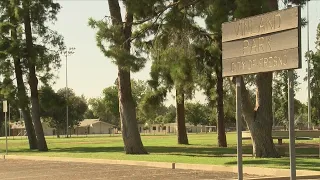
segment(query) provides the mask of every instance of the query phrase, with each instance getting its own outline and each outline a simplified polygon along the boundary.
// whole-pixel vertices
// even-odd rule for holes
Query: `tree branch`
[[[139,25],[151,20],[155,18],[155,19],[149,28],[146,28],[139,32],[138,34],[131,38],[126,40],[125,43],[126,43],[129,39],[131,43],[134,39],[135,39],[142,35],[143,34],[147,31],[154,26],[159,19],[167,10],[176,6],[180,4],[178,3],[181,3],[181,1],[177,1],[177,2],[172,3],[160,11],[155,14],[157,14],[156,16],[152,16],[142,20],[134,22],[132,22],[132,25]],[[177,9],[179,10],[179,11],[189,6],[195,5],[196,4],[204,0],[194,0],[183,6]],[[162,22],[166,19],[164,18],[160,20]],[[124,23],[126,23],[125,21]]]

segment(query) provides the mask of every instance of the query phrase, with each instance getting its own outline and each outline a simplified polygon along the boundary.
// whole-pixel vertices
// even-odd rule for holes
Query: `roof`
[[[101,123],[111,126],[115,126],[111,124],[103,121],[101,121],[98,119],[85,119],[79,123],[78,127],[85,127],[92,126],[92,125],[97,123]]]
[[[176,127],[177,125],[177,123],[170,123],[160,124],[156,123],[154,124],[149,124],[147,125],[154,126],[158,126],[156,125],[161,126],[161,125],[164,126],[172,126]],[[194,125],[189,123],[185,123],[185,125],[186,127],[191,126],[193,127]],[[145,126],[147,124],[138,124],[141,126]],[[197,126],[197,127],[204,126],[200,124],[198,125]]]
[[[10,122],[10,125],[11,129],[25,129],[25,125],[24,121],[17,121],[15,122]],[[42,125],[46,124],[48,127],[48,124],[42,120],[41,121]]]

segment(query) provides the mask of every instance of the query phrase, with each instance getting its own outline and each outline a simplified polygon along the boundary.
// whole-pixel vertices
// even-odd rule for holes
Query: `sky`
[[[109,14],[108,9],[108,5],[106,0],[56,0],[62,7],[57,17],[58,21],[51,25],[52,29],[56,30],[64,36],[66,45],[75,48],[74,54],[68,57],[68,87],[73,89],[77,95],[84,95],[88,98],[93,98],[100,97],[103,89],[114,84],[114,82],[117,76],[117,68],[110,60],[104,56],[96,45],[95,34],[95,30],[88,26],[88,19],[91,17],[97,20],[99,20]],[[320,11],[318,10],[320,6],[320,0],[314,0],[309,2],[309,15],[310,19],[309,32],[310,41],[309,42],[310,50],[314,50],[315,46],[316,28],[320,21]],[[300,88],[296,95],[297,99],[304,103],[307,102],[307,83],[302,80],[306,75],[307,64],[303,55],[302,60],[302,69],[296,70],[299,76]],[[66,63],[65,58],[62,58],[62,68],[56,73],[57,77],[53,86],[54,89],[57,90],[66,86]],[[148,61],[145,68],[139,72],[131,74],[133,79],[148,80],[150,76],[149,75],[151,63],[152,62]],[[302,55],[307,51],[307,28],[302,28]],[[201,92],[196,92],[194,100],[203,103],[205,102],[205,96],[203,96]],[[175,104],[173,95],[170,95],[166,103],[167,105],[171,104]],[[302,17],[306,17],[306,7],[301,10]]]

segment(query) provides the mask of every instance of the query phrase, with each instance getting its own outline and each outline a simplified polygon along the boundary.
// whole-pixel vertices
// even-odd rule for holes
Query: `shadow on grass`
[[[296,148],[296,152],[297,154],[308,155],[312,155],[310,154],[314,155],[318,155],[319,153],[319,149],[317,148]]]
[[[153,146],[145,146],[145,147],[150,154],[154,154],[173,155],[190,156],[201,157],[217,157],[215,156],[233,157],[235,156],[237,151],[235,147],[228,148],[206,147],[201,147],[183,146],[179,147]],[[118,147],[72,147],[54,148],[50,149],[49,152],[66,153],[87,153],[110,152],[124,152],[124,147],[120,147],[116,146]],[[28,149],[20,149],[18,150],[12,150],[9,152],[15,152],[19,153],[23,152],[28,153],[37,153],[40,151],[32,151]],[[252,150],[250,146],[244,146],[243,151],[244,154],[252,154]]]
[[[174,155],[179,156],[206,157],[210,158],[217,157],[234,157],[236,154],[236,148],[234,147],[227,148],[207,147],[178,146],[176,147],[154,146],[145,146],[147,150],[150,154],[163,155],[168,155],[166,156]],[[100,146],[98,147],[74,147],[54,148],[49,150],[49,153],[64,153],[83,154],[85,158],[85,154],[94,153],[113,152],[124,153],[123,147],[116,146],[114,147],[104,147]],[[267,167],[271,167],[288,168],[290,163],[288,158],[283,158],[265,159],[261,158],[261,159],[244,158],[243,163],[244,165],[255,166],[259,165]],[[298,158],[296,162],[297,168],[298,169],[313,170],[320,171],[320,162],[315,159],[307,158]],[[28,149],[21,149],[17,150],[10,150],[10,152],[15,153],[39,153],[39,151],[31,151]],[[252,154],[252,146],[244,146],[243,151],[244,154]],[[231,159],[227,162],[225,162],[225,165],[236,165],[238,162]],[[43,152],[44,155],[47,152]]]
[[[236,147],[229,147],[225,148],[211,147],[196,146],[192,146],[186,145],[188,146],[144,146],[150,154],[173,155],[189,156],[196,157],[235,157],[237,153]],[[49,152],[66,153],[89,153],[110,152],[124,152],[124,148],[121,146],[106,147],[100,146],[96,147],[84,146],[78,146],[74,147],[59,147],[50,149]],[[315,154],[319,153],[319,150],[315,148],[306,148],[300,149],[296,148],[297,155],[308,155]],[[252,145],[243,145],[243,154],[248,156],[252,155]],[[40,151],[32,151],[28,149],[14,149],[10,152],[25,153],[36,153]]]

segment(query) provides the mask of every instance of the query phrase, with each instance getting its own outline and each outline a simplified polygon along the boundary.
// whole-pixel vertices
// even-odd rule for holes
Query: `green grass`
[[[13,141],[12,137],[8,139],[9,147],[9,154],[60,157],[87,158],[112,159],[123,160],[133,160],[182,163],[204,164],[227,165],[236,165],[236,135],[233,133],[227,133],[228,148],[219,148],[216,146],[217,140],[217,134],[188,134],[190,145],[177,145],[177,139],[175,135],[142,135],[143,142],[150,155],[126,155],[123,150],[123,145],[121,136],[96,136],[64,138],[47,137],[47,141],[50,152],[41,152],[28,150],[28,142],[26,139],[16,138]],[[244,164],[247,166],[258,166],[280,168],[289,168],[289,161],[288,157],[276,159],[261,159],[248,157],[244,157]],[[297,169],[315,170],[320,171],[320,158],[297,158]],[[312,154],[317,155],[319,150],[315,145],[302,148],[300,143],[309,144],[317,144],[319,139],[308,141],[296,141],[299,146],[296,151],[299,155],[308,154]],[[252,153],[251,141],[243,141],[243,152],[248,155]],[[5,149],[4,139],[0,139],[0,152]],[[288,143],[287,139],[284,143]]]

